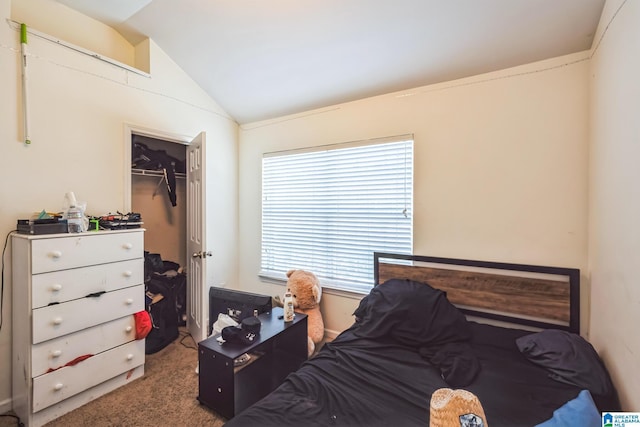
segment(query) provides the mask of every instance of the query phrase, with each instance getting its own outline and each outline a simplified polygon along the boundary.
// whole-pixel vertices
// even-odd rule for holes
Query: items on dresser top
[[[18,233],[22,234],[39,235],[44,234],[67,233],[68,231],[67,220],[59,217],[52,217],[52,218],[29,220],[30,219],[17,219],[17,229]]]
[[[74,192],[70,191],[65,196],[69,204],[68,208],[66,209],[65,216],[67,220],[68,227],[67,231],[70,233],[78,233],[88,231],[88,222],[85,217],[86,203],[79,203],[76,199]]]
[[[69,217],[63,219],[62,215],[48,216],[46,218],[18,219],[16,229],[21,234],[37,235],[106,230],[116,230],[137,229],[142,227],[143,223],[141,214],[132,212],[125,214],[120,213],[103,215],[98,217],[85,217],[84,211],[73,211],[75,215],[73,219]],[[71,221],[82,222],[80,227],[72,227]],[[65,215],[69,215],[68,211]]]
[[[142,376],[144,372],[145,340],[136,340],[136,323],[133,314],[144,309],[143,256],[143,229],[133,230],[35,236],[20,234],[12,235],[13,306],[13,329],[12,390],[14,410],[26,426],[40,426],[116,388]]]
[[[99,229],[104,229],[113,230],[139,228],[143,225],[141,214],[132,212],[125,214],[118,212],[115,214],[109,214],[97,217]]]

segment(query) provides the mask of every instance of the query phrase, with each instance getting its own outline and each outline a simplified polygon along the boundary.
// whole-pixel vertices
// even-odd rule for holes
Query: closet
[[[145,237],[145,251],[161,254],[163,260],[175,262],[182,266],[186,265],[186,178],[185,170],[186,146],[182,144],[156,139],[150,137],[132,134],[131,206],[132,212],[140,213],[146,230]],[[175,206],[172,205],[170,193],[170,171],[167,175],[162,168],[162,163],[153,158],[146,162],[135,157],[155,155],[164,151],[167,155],[166,168],[171,168],[170,162],[174,159],[181,163],[175,167]],[[143,152],[141,156],[137,156],[136,144],[145,146],[149,152]]]
[[[149,284],[149,267],[157,271],[159,259],[163,261],[169,275],[173,269],[180,272],[188,267],[186,254],[187,246],[187,203],[185,163],[186,159],[186,145],[136,134],[131,135],[131,212],[140,213],[145,231],[145,281]],[[186,322],[186,314],[180,313],[179,324]],[[187,298],[182,295],[177,295],[178,303],[183,305],[187,302],[179,300]],[[186,288],[185,282],[179,292],[184,293]],[[154,258],[149,258],[152,253]]]

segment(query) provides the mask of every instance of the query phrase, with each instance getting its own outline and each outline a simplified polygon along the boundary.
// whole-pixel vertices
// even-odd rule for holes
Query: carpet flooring
[[[63,427],[88,426],[95,427],[128,426],[198,426],[221,427],[226,420],[197,401],[198,389],[198,376],[195,371],[198,359],[197,345],[187,332],[181,328],[179,337],[171,344],[154,354],[146,356],[144,376],[48,423],[45,427]],[[0,427],[17,426],[17,421],[13,418],[0,416]]]

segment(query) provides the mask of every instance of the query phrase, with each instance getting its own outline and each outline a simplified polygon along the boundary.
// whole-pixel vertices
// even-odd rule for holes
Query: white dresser
[[[55,234],[34,236],[18,234],[12,236],[13,305],[13,344],[12,389],[14,410],[27,426],[40,426],[114,389],[142,376],[144,372],[145,340],[135,340],[135,325],[133,313],[144,310],[144,229],[128,230],[89,232],[77,234]]]

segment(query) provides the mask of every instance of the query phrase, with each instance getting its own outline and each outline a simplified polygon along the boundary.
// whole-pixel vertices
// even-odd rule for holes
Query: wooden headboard
[[[426,283],[447,293],[447,298],[468,316],[536,328],[554,328],[580,333],[580,269],[527,265],[385,253],[375,252],[374,257],[374,273],[376,286],[392,278],[408,279]]]

